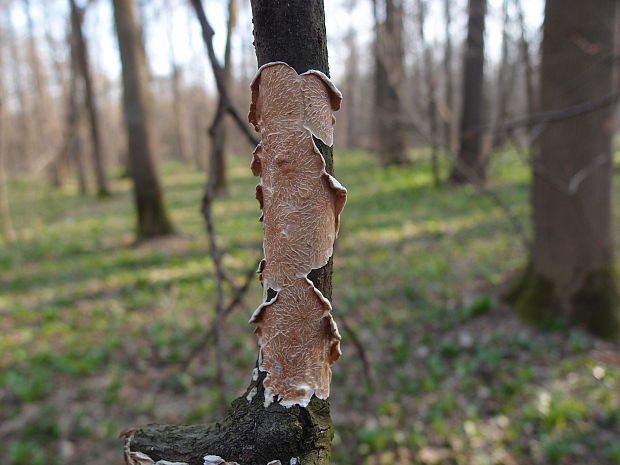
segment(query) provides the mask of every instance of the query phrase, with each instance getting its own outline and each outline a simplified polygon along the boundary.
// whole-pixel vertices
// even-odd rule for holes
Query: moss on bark
[[[605,338],[612,338],[620,334],[620,295],[618,291],[617,275],[613,267],[590,271],[579,290],[572,299],[572,313],[571,317],[575,322],[584,326],[595,335]]]
[[[527,323],[543,327],[553,327],[558,320],[564,319],[566,323],[583,326],[594,335],[605,338],[612,338],[620,334],[620,296],[616,272],[612,267],[591,271],[583,281],[581,287],[568,298],[563,301],[568,302],[563,305],[561,300],[557,294],[553,282],[534,270],[530,263],[524,271],[513,283],[505,295],[504,300],[512,305],[518,316]]]

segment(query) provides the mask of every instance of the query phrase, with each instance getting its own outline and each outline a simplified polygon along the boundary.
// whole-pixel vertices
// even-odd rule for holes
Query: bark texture
[[[114,0],[113,7],[122,65],[123,95],[124,111],[128,137],[128,150],[130,173],[132,179],[138,219],[137,233],[140,240],[169,234],[174,231],[166,211],[153,156],[153,147],[150,123],[150,107],[146,65],[138,26],[135,20],[131,0]]]
[[[532,196],[535,237],[527,271],[515,288],[512,296],[517,312],[526,320],[537,323],[546,323],[557,320],[583,325],[596,334],[611,337],[620,332],[620,310],[613,256],[612,221],[612,107],[606,106],[587,113],[549,123],[539,139],[534,157]],[[576,0],[548,0],[546,4],[542,54],[541,111],[545,111],[591,101],[609,95],[612,90],[614,0],[583,2]]]
[[[329,465],[333,426],[329,412],[329,401],[313,397],[306,408],[295,406],[287,408],[273,402],[265,409],[263,380],[265,374],[257,371],[245,394],[233,402],[230,410],[223,421],[211,425],[191,426],[173,426],[151,425],[130,434],[126,451],[128,455],[140,453],[148,455],[153,463],[163,460],[199,465],[204,464],[204,455],[216,455],[229,462],[236,462],[242,465],[264,465],[278,459],[282,465],[297,463],[305,465]],[[328,74],[328,63],[323,4],[322,0],[252,0],[255,44],[259,66],[272,61],[285,61],[300,74],[313,68]],[[327,299],[331,298],[332,258],[325,266],[311,272],[308,277]],[[314,139],[326,163],[326,170],[331,174],[333,165],[331,148]]]
[[[483,181],[485,176],[482,155],[481,119],[483,103],[482,94],[484,75],[484,37],[486,6],[486,0],[469,0],[468,15],[468,29],[464,55],[464,71],[462,89],[462,105],[460,129],[459,151],[450,178],[451,183],[458,184]]]

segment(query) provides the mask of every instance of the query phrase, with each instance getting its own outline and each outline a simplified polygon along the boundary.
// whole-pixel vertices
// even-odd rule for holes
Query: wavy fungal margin
[[[326,75],[314,69],[300,75],[284,62],[272,62],[261,67],[251,85],[252,97],[249,119],[261,136],[261,141],[254,152],[251,165],[252,172],[262,179],[255,191],[262,210],[261,220],[264,225],[264,259],[260,267],[263,290],[263,302],[249,320],[255,324],[260,347],[259,369],[268,374],[264,380],[266,407],[275,400],[284,406],[307,406],[313,394],[322,399],[328,398],[331,378],[331,366],[340,356],[340,335],[331,314],[331,304],[308,278],[310,272],[326,265],[333,252],[333,245],[338,233],[340,214],[346,201],[346,189],[325,170],[325,162],[313,138],[317,138],[329,146],[333,146],[334,111],[339,109],[342,96]]]

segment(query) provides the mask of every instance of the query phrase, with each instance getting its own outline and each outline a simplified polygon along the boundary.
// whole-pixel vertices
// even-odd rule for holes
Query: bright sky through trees
[[[181,0],[141,0],[140,4],[141,16],[144,23],[149,66],[155,76],[169,75],[170,71],[170,60],[169,31],[172,31],[173,48],[176,61],[186,69],[184,79],[212,86],[211,72],[207,62],[198,24],[188,2]],[[373,20],[370,0],[325,0],[327,30],[330,48],[330,61],[332,74],[337,83],[343,70],[342,65],[348,53],[344,45],[344,38],[352,26],[355,30],[365,64],[371,63],[362,51],[368,48],[373,36]],[[90,7],[86,16],[85,31],[88,36],[93,64],[98,72],[103,72],[115,80],[120,74],[120,65],[114,32],[110,1],[98,0]],[[59,41],[60,50],[50,50],[49,45],[40,40],[43,55],[49,57],[51,52],[61,56],[68,52],[60,46],[65,35],[67,24],[67,2],[63,0],[32,1],[32,12],[36,23],[42,26],[42,34],[49,32]],[[247,2],[241,1],[239,11],[238,24],[233,44],[233,54],[237,74],[241,67],[245,67],[244,73],[251,75],[255,67],[249,6]],[[501,0],[489,0],[489,13],[487,17],[487,54],[493,62],[498,58],[501,39]],[[205,0],[204,4],[210,20],[216,32],[214,39],[217,53],[223,54],[225,40],[226,0]],[[443,40],[443,30],[442,1],[431,0],[426,33],[427,39],[437,44]],[[543,0],[522,0],[530,35],[537,35],[542,23]],[[460,41],[465,36],[466,0],[455,0],[454,7],[453,40]],[[26,23],[22,2],[13,2],[11,9],[11,19],[24,38],[26,34]],[[414,24],[414,1],[406,3],[406,34],[416,38]],[[417,46],[415,41],[408,41],[405,46],[412,50]]]

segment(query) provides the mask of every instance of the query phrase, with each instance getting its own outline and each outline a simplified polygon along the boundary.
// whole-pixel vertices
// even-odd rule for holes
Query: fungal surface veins
[[[325,170],[325,162],[313,139],[317,138],[329,146],[333,145],[334,112],[340,108],[341,94],[324,74],[314,70],[298,75],[294,69],[282,62],[274,62],[261,66],[252,84],[252,100],[249,119],[261,136],[261,142],[254,152],[251,168],[254,174],[262,178],[255,192],[263,212],[261,219],[264,223],[264,259],[259,268],[263,287],[263,302],[249,320],[255,324],[260,347],[259,369],[268,373],[264,381],[266,406],[275,400],[288,407],[295,405],[307,406],[313,394],[322,399],[328,398],[331,378],[331,366],[340,356],[340,335],[331,314],[331,304],[308,278],[310,272],[326,265],[332,253],[339,226],[339,216],[346,200],[346,189]]]

